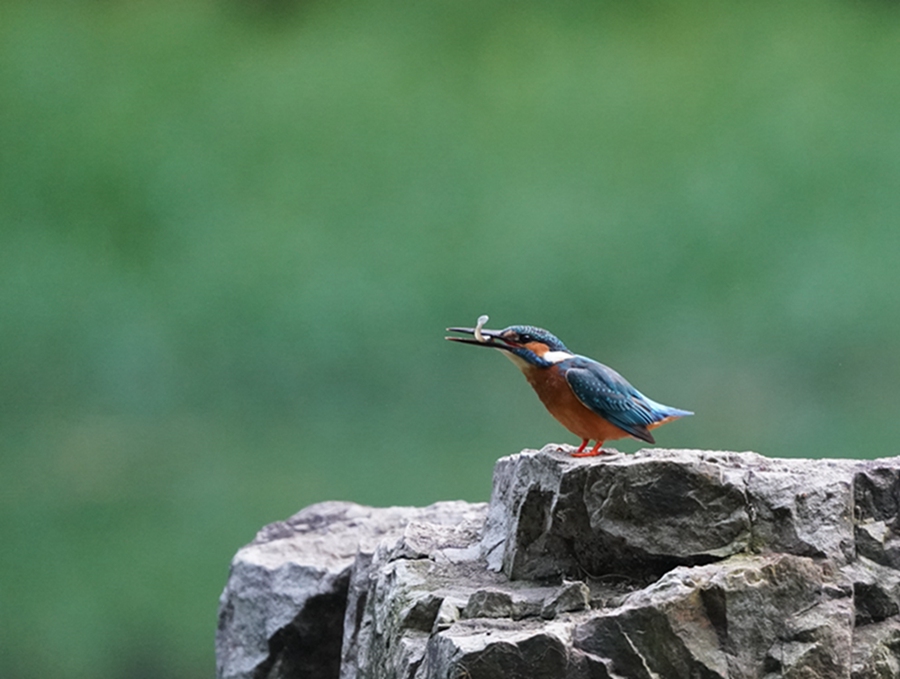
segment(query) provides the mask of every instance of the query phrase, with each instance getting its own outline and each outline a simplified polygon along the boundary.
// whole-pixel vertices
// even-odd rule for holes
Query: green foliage
[[[752,450],[775,456],[876,456],[892,454],[898,375],[900,215],[900,17],[892,4],[875,2],[454,2],[396,3],[16,2],[0,5],[0,578],[0,675],[11,679],[210,676],[216,603],[232,553],[260,526],[322,499],[346,499],[381,505],[486,498],[496,456],[572,437],[548,416],[512,367],[493,353],[442,342],[443,328],[490,314],[492,327],[526,322],[551,328],[572,348],[614,366],[652,397],[698,414],[659,431],[661,445]]]

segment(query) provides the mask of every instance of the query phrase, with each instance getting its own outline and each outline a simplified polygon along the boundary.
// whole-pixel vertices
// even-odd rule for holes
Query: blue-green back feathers
[[[691,415],[691,412],[666,406],[646,397],[637,390],[624,378],[614,370],[591,359],[581,356],[576,356],[571,359],[561,362],[559,366],[575,396],[589,409],[634,437],[651,443],[655,442],[647,426],[663,421],[667,418]]]

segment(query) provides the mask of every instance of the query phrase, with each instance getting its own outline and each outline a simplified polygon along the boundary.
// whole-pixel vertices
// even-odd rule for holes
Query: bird
[[[522,372],[550,414],[572,433],[582,439],[580,447],[573,453],[572,457],[590,457],[604,454],[603,445],[605,441],[630,437],[652,444],[656,442],[650,430],[676,419],[694,414],[693,412],[664,405],[649,398],[635,388],[615,370],[588,357],[572,353],[561,340],[545,329],[529,325],[512,325],[500,330],[487,330],[482,327],[487,320],[487,316],[481,316],[475,328],[451,327],[446,331],[470,335],[474,337],[447,336],[446,340],[497,349],[510,359]],[[591,440],[597,443],[589,450],[585,451]]]

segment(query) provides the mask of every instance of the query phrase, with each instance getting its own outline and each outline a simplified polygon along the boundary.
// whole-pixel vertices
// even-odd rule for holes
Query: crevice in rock
[[[750,488],[750,471],[741,475],[741,490],[743,497],[747,516],[749,537],[747,547],[744,551],[747,553],[752,553],[756,552],[761,541],[758,534],[757,524],[758,518],[758,512],[751,499]]]
[[[443,597],[436,595],[430,595],[419,599],[415,602],[405,618],[405,626],[409,629],[423,632],[430,633],[433,628],[441,606],[443,602]]]
[[[309,679],[338,679],[340,674],[344,616],[350,577],[348,573],[334,583],[334,591],[310,598],[296,618],[276,632],[268,641],[269,655],[253,674],[254,679],[268,679],[272,677],[303,677]]]
[[[727,651],[731,651],[731,643],[728,631],[727,600],[724,590],[718,586],[700,588],[699,595],[707,618],[713,627],[720,646]]]

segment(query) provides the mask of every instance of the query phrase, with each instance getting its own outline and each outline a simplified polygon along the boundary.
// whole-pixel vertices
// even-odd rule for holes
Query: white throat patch
[[[540,358],[552,364],[556,364],[560,362],[574,357],[574,355],[564,351],[547,351]],[[507,351],[503,350],[498,347],[497,349],[502,353],[518,367],[523,371],[533,370],[537,368],[517,355]]]
[[[547,351],[540,357],[546,361],[555,364],[572,358],[575,356],[565,351]]]

